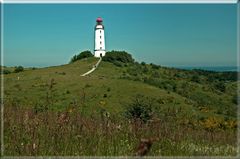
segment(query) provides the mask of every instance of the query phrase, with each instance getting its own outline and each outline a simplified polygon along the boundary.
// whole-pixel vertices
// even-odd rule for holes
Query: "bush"
[[[214,88],[222,92],[225,92],[226,88],[224,82],[216,82],[218,83],[214,84]]]
[[[15,72],[16,73],[24,71],[24,67],[20,66],[19,66],[15,67],[14,73]]]
[[[66,94],[70,94],[70,91],[68,90],[66,90]]]
[[[198,75],[193,75],[191,78],[192,83],[193,82],[200,83],[200,79]]]
[[[144,73],[148,73],[149,71],[148,67],[146,66],[145,65],[142,69],[143,74]]]
[[[106,61],[114,63],[114,62],[119,61],[117,62],[128,63],[133,63],[134,61],[134,60],[130,54],[124,51],[113,51],[109,52],[106,52],[105,56],[103,57],[103,61]]]
[[[129,119],[139,119],[145,122],[152,118],[153,111],[152,108],[152,102],[151,100],[147,98],[142,95],[137,95],[127,107],[127,108],[125,112],[125,116]]]
[[[93,57],[93,55],[90,51],[86,50],[88,51],[84,51],[80,53],[77,55],[75,55],[71,58],[70,63],[72,63],[78,60],[79,60],[89,57]]]
[[[153,69],[159,69],[161,67],[155,64],[152,63],[150,64]]]
[[[3,74],[10,74],[12,72],[8,70],[3,70]]]
[[[238,104],[238,102],[239,98],[237,94],[236,94],[232,97],[232,101],[234,104]]]
[[[118,67],[123,67],[123,63],[118,61],[113,61],[113,64]]]
[[[12,72],[9,70],[4,69],[7,67],[4,66],[0,66],[0,74],[10,74]]]
[[[154,71],[151,76],[154,78],[160,78],[160,73],[156,71]]]
[[[131,67],[128,67],[126,71],[127,71],[128,74],[132,76],[136,76],[141,75],[142,77],[142,73],[147,73],[149,71],[147,67],[146,66],[140,67],[137,65],[135,65]]]
[[[107,94],[105,94],[104,93],[103,98],[106,98],[107,96]]]

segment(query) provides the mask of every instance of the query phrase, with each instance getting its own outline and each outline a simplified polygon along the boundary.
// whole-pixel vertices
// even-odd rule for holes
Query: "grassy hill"
[[[66,65],[25,71],[20,73],[15,73],[5,76],[5,86],[4,90],[5,96],[5,102],[10,102],[13,100],[17,100],[19,105],[27,106],[31,106],[38,103],[44,105],[43,101],[49,96],[53,97],[52,105],[48,108],[50,109],[65,110],[72,102],[80,103],[84,93],[86,105],[91,105],[86,109],[97,109],[99,102],[104,101],[107,103],[105,105],[107,110],[113,113],[120,112],[122,109],[122,104],[130,101],[132,97],[138,94],[143,94],[151,97],[158,98],[173,99],[177,102],[187,106],[189,104],[184,104],[184,98],[175,93],[169,94],[167,90],[157,88],[151,85],[140,82],[120,78],[122,71],[119,67],[107,62],[102,62],[99,68],[95,72],[88,76],[85,77],[79,76],[90,69],[94,63],[98,60],[94,58],[90,58],[90,59],[79,61],[75,63]],[[52,90],[49,89],[52,84]]]
[[[236,155],[237,151],[236,145],[237,127],[237,86],[236,73],[222,73],[197,70],[189,71],[171,68],[161,67],[153,64],[113,62],[102,61],[99,66],[91,75],[83,77],[79,76],[91,69],[98,59],[90,57],[65,65],[44,68],[30,69],[17,73],[11,73],[4,76],[5,132],[5,154],[10,155],[108,155],[132,155],[139,142],[143,138],[157,138],[148,154],[155,155]],[[61,116],[65,116],[66,120],[61,120]]]

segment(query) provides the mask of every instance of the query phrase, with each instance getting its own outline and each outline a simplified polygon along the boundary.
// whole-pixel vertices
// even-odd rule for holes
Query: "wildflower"
[[[34,142],[32,148],[33,146],[33,150],[37,149],[36,148],[36,144]]]
[[[74,112],[73,111],[73,109],[71,108],[67,111],[70,113]]]
[[[116,129],[121,130],[121,125],[117,125],[116,128]]]
[[[107,105],[106,104],[106,102],[104,101],[100,101],[99,104],[103,106]]]
[[[28,123],[29,117],[29,113],[26,111],[24,114],[24,119],[22,120],[24,120],[23,122],[26,126]]]
[[[69,121],[69,117],[68,112],[64,112],[66,113],[62,113],[58,116],[58,120],[57,121],[59,125],[61,125],[65,123],[68,123]]]
[[[237,128],[237,121],[233,120],[229,120],[228,123],[228,127],[231,128]]]

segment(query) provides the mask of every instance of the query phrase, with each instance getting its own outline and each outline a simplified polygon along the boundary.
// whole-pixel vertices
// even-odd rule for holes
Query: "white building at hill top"
[[[95,28],[95,43],[94,56],[96,57],[100,57],[105,56],[106,51],[105,50],[105,41],[104,30],[103,21],[101,17],[98,17],[96,21],[97,22]]]

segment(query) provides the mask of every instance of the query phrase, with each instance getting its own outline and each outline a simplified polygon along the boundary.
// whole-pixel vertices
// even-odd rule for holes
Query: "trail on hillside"
[[[81,75],[81,76],[85,76],[88,75],[94,71],[95,71],[95,70],[99,65],[102,59],[101,56],[100,58],[96,64],[92,66],[94,67],[93,68],[87,72]]]

